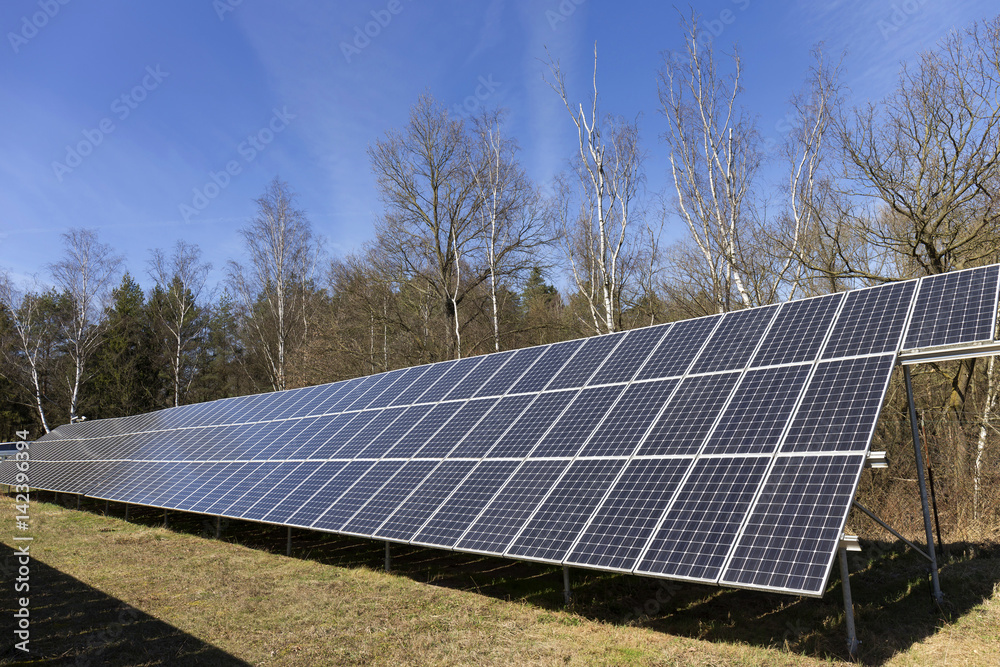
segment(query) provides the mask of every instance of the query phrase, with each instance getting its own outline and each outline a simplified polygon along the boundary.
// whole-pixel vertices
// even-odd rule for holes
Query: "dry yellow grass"
[[[83,512],[37,501],[33,502],[32,653],[28,661],[9,650],[2,660],[22,664],[163,665],[183,664],[254,665],[794,665],[835,664],[846,659],[839,584],[833,583],[824,600],[814,600],[698,586],[675,586],[646,579],[574,571],[576,603],[569,611],[561,607],[561,573],[550,567],[405,547],[397,547],[396,572],[380,572],[382,546],[376,543],[297,531],[293,558],[283,556],[284,529],[233,521],[221,542],[205,537],[205,518],[183,514],[171,518],[171,531],[157,526],[163,514],[153,510],[137,511],[133,523],[100,514],[105,504],[85,501]],[[870,564],[858,560],[854,582],[863,663],[894,665],[1000,665],[1000,557],[986,553],[954,559],[943,568],[942,579],[950,602],[941,613],[930,604],[919,559],[886,549]],[[3,496],[0,513],[5,556],[9,555],[13,528],[12,499]],[[10,581],[3,583],[4,648],[11,642],[8,625],[13,603]]]

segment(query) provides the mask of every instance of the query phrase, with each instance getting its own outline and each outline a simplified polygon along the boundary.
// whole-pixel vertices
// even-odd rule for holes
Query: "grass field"
[[[285,529],[244,522],[226,522],[222,540],[213,539],[214,519],[172,512],[170,530],[162,528],[162,511],[134,507],[128,523],[119,504],[105,517],[103,502],[84,500],[82,511],[32,499],[31,654],[26,657],[12,648],[14,500],[0,496],[3,587],[1,664],[152,665],[369,665],[431,664],[436,665],[796,665],[835,664],[847,661],[840,586],[835,576],[823,600],[799,598],[572,570],[575,600],[570,609],[563,606],[560,568],[401,546],[394,547],[394,572],[383,573],[383,544],[296,530],[293,557],[284,557]],[[924,565],[920,558],[892,544],[864,542],[865,552],[851,563],[862,663],[876,665],[1000,665],[1000,552],[953,544],[940,574],[947,601],[942,610],[932,605]]]

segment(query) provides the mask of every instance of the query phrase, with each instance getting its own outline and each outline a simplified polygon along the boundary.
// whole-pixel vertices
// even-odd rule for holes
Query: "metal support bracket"
[[[215,539],[220,539],[221,533],[221,515],[216,517],[215,535]]]
[[[390,573],[392,565],[391,543],[388,540],[385,543],[385,571]]]
[[[844,602],[848,652],[852,658],[856,657],[860,643],[857,638],[853,608],[853,604],[850,585],[847,552],[847,548],[842,547],[839,549],[842,589]]]
[[[902,541],[919,554],[930,561],[931,557],[922,549],[914,543],[904,537],[883,520],[862,504],[855,500],[853,504],[866,515],[893,535]]]
[[[569,567],[563,564],[564,595],[564,602],[566,606],[570,606],[572,602],[572,591],[570,582]]]
[[[874,469],[883,469],[888,468],[889,464],[886,451],[870,451],[866,460],[866,467]]]
[[[287,532],[286,556],[290,557],[292,548],[292,527],[288,525]]]
[[[916,466],[917,477],[922,507],[927,545],[927,551],[931,564],[931,573],[932,594],[935,601],[940,605],[943,601],[943,595],[940,588],[938,569],[930,512],[925,475],[925,467],[922,452],[919,430],[919,425],[913,395],[911,374],[909,366],[903,366],[907,395]]]

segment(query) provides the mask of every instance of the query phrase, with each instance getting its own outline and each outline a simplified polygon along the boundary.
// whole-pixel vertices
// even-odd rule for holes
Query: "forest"
[[[367,159],[384,207],[376,219],[355,221],[375,228],[370,242],[351,254],[334,257],[325,252],[322,234],[298,205],[293,185],[274,178],[255,201],[255,213],[240,230],[244,251],[227,264],[223,283],[212,285],[200,248],[182,240],[129,263],[93,229],[71,229],[33,282],[24,284],[0,269],[0,441],[25,428],[37,437],[66,422],[128,415],[213,399],[324,383],[408,366],[593,335],[1000,262],[1000,16],[951,33],[940,44],[900,67],[894,91],[883,99],[851,103],[837,59],[818,46],[790,102],[780,142],[764,140],[758,118],[743,106],[745,65],[738,51],[718,52],[704,43],[695,17],[685,23],[685,50],[665,53],[656,78],[663,136],[641,136],[639,119],[619,116],[599,93],[599,54],[595,44],[592,86],[582,95],[570,90],[558,60],[545,61],[545,80],[566,110],[560,130],[574,132],[577,149],[553,183],[536,183],[527,174],[501,108],[459,117],[428,92],[412,104],[408,122],[370,143]],[[1000,382],[992,358],[916,367],[917,402],[944,523],[955,535],[1000,539],[1000,441],[995,424]],[[917,506],[905,395],[894,383],[874,443],[896,463],[893,475],[863,481],[862,495],[875,504]],[[666,174],[646,173],[652,150],[667,157]]]

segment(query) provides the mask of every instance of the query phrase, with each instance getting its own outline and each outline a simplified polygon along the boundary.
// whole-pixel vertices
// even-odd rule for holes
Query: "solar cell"
[[[578,392],[573,390],[564,391],[537,395],[532,403],[521,414],[487,455],[491,458],[524,457],[530,452]]]
[[[312,475],[324,464],[317,462],[305,462],[298,464],[294,464],[294,468],[282,479],[263,494],[258,493],[258,499],[238,516],[242,519],[260,521],[276,507],[281,501],[292,493],[308,478]]]
[[[607,360],[588,381],[588,386],[631,381],[640,368],[653,353],[660,341],[667,335],[672,325],[667,324],[637,329],[629,331],[623,341],[616,347]]]
[[[462,406],[461,402],[438,403],[402,437],[396,443],[384,456],[391,458],[410,458],[434,436],[437,432]]]
[[[994,265],[925,277],[920,282],[911,321],[903,347],[909,349],[961,343],[988,341],[993,339],[997,313],[1000,266]]]
[[[580,391],[561,417],[555,422],[530,455],[532,458],[549,457],[572,457],[577,453],[603,418],[611,409],[624,387],[620,385],[590,388]]]
[[[454,388],[474,369],[483,361],[484,357],[480,356],[461,359],[451,364],[447,372],[441,375],[436,382],[427,389],[419,398],[419,402],[431,402],[440,401]]]
[[[481,458],[494,446],[502,435],[514,422],[534,399],[533,395],[518,395],[505,397],[494,403],[492,408],[485,418],[480,421],[457,446],[450,456],[454,458]]]
[[[388,480],[392,478],[406,462],[399,460],[382,460],[377,462],[366,472],[354,480],[344,480],[354,482],[342,494],[337,497],[310,527],[321,530],[336,532],[366,503],[383,487]]]
[[[420,366],[403,369],[401,374],[397,376],[395,382],[385,389],[377,396],[370,400],[365,407],[366,409],[383,408],[388,406],[401,394],[421,378],[421,376],[430,368],[427,366]]]
[[[740,377],[740,371],[702,376],[694,376],[684,379],[666,405],[655,425],[637,451],[637,455],[647,456],[678,455],[693,455],[698,451]]]
[[[362,475],[376,464],[370,461],[332,462],[324,463],[316,473],[308,478],[285,500],[277,504],[274,509],[265,516],[264,520],[304,527],[309,527]]]
[[[626,335],[622,333],[615,333],[587,338],[579,350],[555,376],[545,388],[551,390],[584,386],[597,369],[607,360],[609,356]]]
[[[673,324],[658,346],[652,353],[635,378],[637,380],[677,377],[683,375],[723,318],[720,314],[684,321]]]
[[[513,350],[484,356],[479,364],[463,379],[444,396],[445,400],[467,399],[473,396],[495,373],[499,371],[514,354]]]
[[[372,534],[379,538],[401,541],[409,541],[425,522],[442,504],[476,465],[478,461],[464,460],[448,460],[441,463],[396,509]]]
[[[360,536],[371,536],[380,525],[384,522],[440,463],[432,460],[413,460],[408,462],[365,502],[360,509],[337,531]]]
[[[356,429],[352,428],[353,434],[336,453],[336,458],[353,458],[366,448],[386,429],[405,412],[406,408],[400,407],[393,407],[376,411],[373,417],[363,427]]]
[[[541,391],[553,378],[565,364],[583,344],[584,340],[573,340],[554,344],[547,347],[542,355],[520,379],[512,388],[509,393],[527,393]]]
[[[745,367],[778,311],[778,306],[762,307],[726,313],[721,323],[712,335],[691,369],[691,373],[702,373],[737,369]]]
[[[403,436],[433,408],[433,404],[421,404],[405,408],[403,413],[387,427],[372,439],[366,447],[358,453],[357,458],[379,458],[384,456],[399,440]]]
[[[476,393],[475,397],[495,396],[505,394],[538,359],[548,349],[544,345],[539,347],[523,348],[516,350],[514,356],[487,381],[482,386]]]
[[[413,455],[418,458],[440,458],[448,455],[454,448],[476,425],[480,420],[496,403],[496,398],[481,399],[471,400],[461,405],[452,418],[447,422],[432,436],[427,440],[425,445]]]
[[[799,456],[779,457],[764,483],[759,497],[720,581],[734,585],[822,596],[864,462],[863,455],[841,455],[837,456]]]
[[[615,456],[630,455],[655,419],[678,383],[676,379],[671,379],[631,385],[626,389],[617,403],[594,433],[587,444],[580,453],[581,456]]]
[[[432,515],[412,539],[412,543],[432,546],[450,547],[457,542],[494,496],[506,483],[520,465],[520,461],[512,460],[485,460],[480,462],[464,481],[458,485],[454,492]]]
[[[508,545],[531,515],[536,507],[569,464],[568,460],[541,460],[525,462],[485,508],[454,547],[458,550],[502,554]]]
[[[753,359],[751,366],[755,367],[815,360],[817,356],[845,295],[841,293],[784,303],[781,307],[772,326]]]

